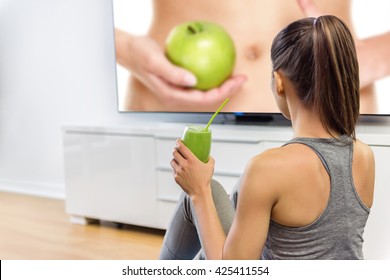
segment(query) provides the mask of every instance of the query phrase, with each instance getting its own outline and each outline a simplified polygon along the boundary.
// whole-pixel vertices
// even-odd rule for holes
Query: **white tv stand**
[[[161,123],[163,124],[119,127],[65,126],[63,132],[65,159],[66,207],[74,222],[87,223],[90,218],[162,229],[166,228],[181,190],[174,182],[170,165],[175,140],[181,137],[184,125],[179,123]],[[292,138],[291,127],[278,126],[212,125],[213,134],[212,155],[216,160],[215,177],[229,192],[237,182],[248,160],[255,155],[267,149],[281,145]],[[388,216],[390,212],[390,191],[387,175],[390,164],[390,126],[386,125],[364,125],[358,127],[358,138],[372,146],[376,157],[376,188],[374,205],[365,233],[365,254],[367,258],[390,258],[390,220]]]

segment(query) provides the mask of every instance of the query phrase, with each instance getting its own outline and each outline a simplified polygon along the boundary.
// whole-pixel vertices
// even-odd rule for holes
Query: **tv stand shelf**
[[[178,123],[163,123],[161,124],[142,124],[142,126],[115,126],[109,127],[69,125],[63,127],[63,135],[65,166],[66,198],[66,208],[73,222],[84,223],[93,220],[105,220],[122,223],[162,229],[166,228],[181,191],[173,179],[170,162],[175,141],[182,136],[184,124]],[[255,155],[269,148],[280,146],[292,138],[292,129],[287,126],[212,125],[213,134],[212,155],[216,161],[214,177],[230,192],[242,173],[248,160]],[[358,128],[358,138],[371,145],[376,157],[376,192],[374,205],[365,233],[365,253],[367,258],[390,258],[390,223],[388,218],[390,193],[387,182],[387,170],[390,165],[390,125],[366,125]]]

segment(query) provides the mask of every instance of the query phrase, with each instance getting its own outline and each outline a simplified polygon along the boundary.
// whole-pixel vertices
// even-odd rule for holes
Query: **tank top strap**
[[[300,138],[294,138],[282,146],[286,146],[290,144],[300,144],[304,145],[308,147],[312,150],[314,151],[321,161],[328,174],[330,175],[330,169],[326,159],[324,157],[318,149],[312,144],[310,142]]]
[[[296,143],[305,145],[315,152],[321,161],[325,168],[329,175],[331,173],[331,169],[337,169],[341,167],[346,171],[344,168],[350,169],[351,168],[353,153],[353,141],[351,137],[344,135],[337,138],[304,138],[302,137],[294,138],[285,144],[284,146]]]

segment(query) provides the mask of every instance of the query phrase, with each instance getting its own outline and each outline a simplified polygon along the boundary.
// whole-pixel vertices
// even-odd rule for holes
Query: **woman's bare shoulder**
[[[352,165],[353,177],[355,187],[359,196],[365,205],[369,208],[371,208],[373,201],[373,196],[375,181],[375,161],[374,154],[371,148],[366,144],[361,141],[356,140],[354,144],[354,149]]]
[[[299,172],[296,172],[297,168],[302,168],[296,166],[301,164],[299,162],[299,147],[291,147],[286,146],[269,149],[257,155],[250,159],[241,178],[240,188],[241,193],[246,193],[246,200],[253,200],[257,203],[261,201],[271,207],[280,199],[285,192],[287,186],[290,186]]]
[[[294,166],[301,166],[302,164],[306,164],[302,152],[301,147],[284,146],[284,147],[271,148],[257,155],[250,159],[247,165],[245,172],[249,174],[254,177],[261,177],[262,181],[266,180],[270,181],[267,183],[278,184],[282,183],[285,178],[291,176],[294,171],[291,167]]]
[[[367,158],[368,159],[374,159],[374,155],[372,150],[370,146],[358,139],[355,142],[355,146],[354,151],[362,156]]]
[[[374,174],[375,170],[375,157],[373,151],[370,146],[359,140],[356,140],[354,144],[353,163],[353,165],[354,169],[365,174]]]
[[[268,167],[272,167],[272,166],[281,168],[285,167],[290,169],[291,164],[299,164],[307,162],[307,156],[312,155],[311,149],[304,145],[287,145],[282,147],[272,148],[267,150],[255,156],[250,160],[250,164],[257,166]]]

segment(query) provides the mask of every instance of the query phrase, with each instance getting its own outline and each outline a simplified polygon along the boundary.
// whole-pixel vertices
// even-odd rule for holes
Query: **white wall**
[[[0,189],[63,198],[65,192],[61,125],[66,124],[109,125],[124,125],[134,122],[146,121],[151,122],[174,119],[183,116],[171,114],[167,116],[159,114],[137,114],[133,113],[121,114],[117,112],[117,101],[111,0],[0,0],[0,185]]]

